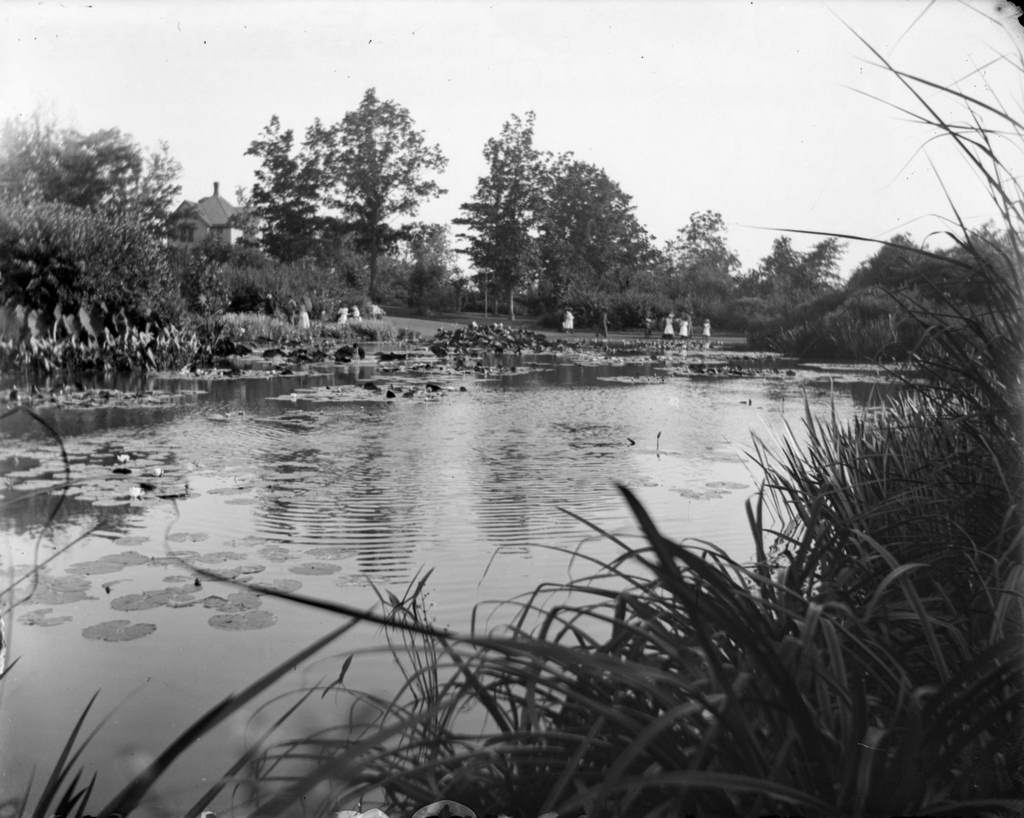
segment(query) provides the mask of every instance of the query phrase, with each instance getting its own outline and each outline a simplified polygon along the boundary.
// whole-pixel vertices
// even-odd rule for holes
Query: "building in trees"
[[[211,241],[218,244],[232,245],[241,237],[242,232],[236,225],[236,220],[240,213],[239,208],[232,204],[219,194],[219,182],[213,182],[213,195],[199,199],[197,202],[183,201],[173,213],[170,240],[174,245],[185,246]]]

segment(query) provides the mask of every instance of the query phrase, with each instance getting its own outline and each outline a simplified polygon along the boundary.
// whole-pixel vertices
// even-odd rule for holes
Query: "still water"
[[[245,583],[265,585],[360,607],[374,605],[375,589],[400,593],[421,569],[433,568],[427,587],[434,624],[465,630],[475,606],[485,605],[484,627],[500,627],[501,615],[486,605],[590,570],[568,552],[611,557],[614,548],[564,509],[625,538],[638,535],[616,485],[633,488],[667,536],[712,541],[740,560],[751,557],[743,503],[756,491],[758,472],[747,456],[753,434],[769,439],[800,423],[806,399],[813,411],[849,416],[871,399],[872,385],[820,372],[737,379],[675,377],[650,365],[586,365],[541,360],[489,379],[467,373],[432,391],[403,376],[358,365],[286,376],[201,380],[149,379],[163,399],[156,405],[39,410],[60,432],[70,463],[71,489],[51,526],[45,526],[65,475],[57,444],[23,414],[8,419],[0,430],[3,588],[45,562],[38,575],[19,584],[7,600],[8,662],[18,659],[0,688],[0,791],[6,799],[22,793],[34,768],[37,794],[76,718],[94,691],[101,690],[90,725],[113,713],[85,754],[86,766],[99,770],[98,795],[106,797],[201,712],[340,623],[340,617],[247,591]],[[228,767],[263,715],[249,711],[227,725],[173,768],[156,793],[180,812]],[[384,643],[380,628],[363,624],[343,636],[319,660],[289,675],[285,688],[294,689],[334,676],[346,656]],[[387,693],[397,682],[387,654],[359,654],[348,680],[355,687]],[[368,379],[395,390],[394,400],[360,386]],[[240,585],[200,577],[195,568],[234,578]],[[325,719],[342,720],[345,710],[337,705]]]

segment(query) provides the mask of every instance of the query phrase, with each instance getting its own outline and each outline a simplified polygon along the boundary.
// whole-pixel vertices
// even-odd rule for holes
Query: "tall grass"
[[[365,761],[362,776],[342,791],[350,798],[380,789],[400,812],[427,798],[457,798],[486,813],[586,815],[763,815],[1020,814],[1024,809],[1024,578],[1021,491],[1024,481],[1021,366],[1024,361],[1023,190],[995,146],[1004,138],[1020,149],[1022,124],[1004,109],[901,71],[872,53],[906,87],[923,112],[913,115],[953,141],[986,183],[1002,223],[1000,235],[972,232],[954,211],[959,264],[986,297],[977,302],[901,300],[902,310],[921,330],[913,361],[926,381],[873,417],[844,423],[806,418],[806,443],[755,444],[753,456],[766,474],[761,492],[748,508],[757,560],[745,567],[705,542],[676,542],[659,532],[635,497],[622,490],[646,538],[641,546],[616,540],[622,555],[569,585],[541,588],[525,601],[506,634],[431,642],[431,676],[446,680],[408,706],[383,708],[377,725],[388,733],[429,703],[430,717]],[[964,104],[966,123],[950,123],[928,101],[936,91]],[[466,713],[483,714],[483,726],[467,731]],[[414,667],[409,686],[423,678]]]

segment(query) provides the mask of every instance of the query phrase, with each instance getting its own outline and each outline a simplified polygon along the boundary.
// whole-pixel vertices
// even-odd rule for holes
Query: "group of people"
[[[691,326],[691,321],[689,315],[680,315],[670,312],[665,318],[661,337],[665,341],[682,341],[684,345],[688,345],[692,332],[696,328]],[[710,320],[706,318],[703,322],[701,330],[701,342],[706,350],[710,346],[711,332],[711,325]]]
[[[662,337],[663,341],[682,341],[684,346],[688,346],[691,334],[696,328],[691,322],[689,315],[670,312],[664,319]],[[567,307],[563,311],[562,331],[571,335],[574,331],[575,318],[572,310]],[[709,348],[711,336],[711,324],[710,319],[704,319],[701,329],[701,342],[705,349]],[[607,311],[602,311],[599,325],[597,329],[598,335],[608,336],[607,321]],[[644,320],[646,336],[650,336],[655,320],[648,315]]]
[[[346,324],[350,322],[358,322],[362,320],[362,316],[358,305],[352,305],[351,307],[343,306],[339,308],[336,321],[340,324]],[[385,314],[384,310],[377,304],[371,303],[369,309],[370,318],[374,320],[379,320],[383,318]]]
[[[607,310],[601,309],[599,319],[596,329],[596,336],[608,339],[608,315]],[[571,335],[574,331],[575,318],[571,308],[566,307],[563,313],[562,331]]]

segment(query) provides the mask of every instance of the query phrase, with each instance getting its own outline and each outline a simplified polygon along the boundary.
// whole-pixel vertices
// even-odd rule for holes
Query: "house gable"
[[[213,195],[200,199],[196,202],[186,200],[181,203],[172,215],[172,226],[171,231],[172,241],[177,244],[195,244],[211,239],[220,243],[234,244],[242,233],[231,225],[231,219],[240,210],[219,195],[219,183],[215,181]]]

